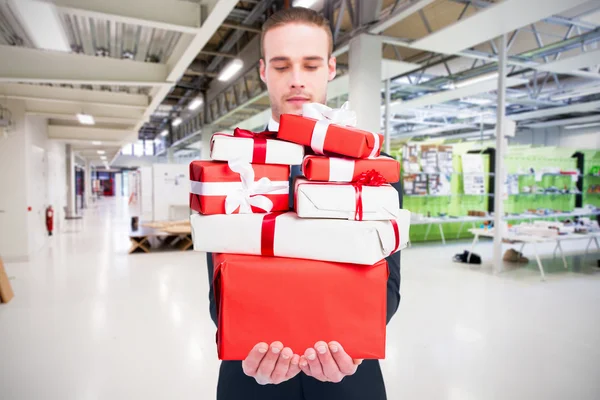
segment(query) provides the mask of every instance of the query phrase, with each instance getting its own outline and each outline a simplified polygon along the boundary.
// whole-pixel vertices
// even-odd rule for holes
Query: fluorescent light
[[[98,149],[97,154],[102,155],[106,154],[105,153],[105,151],[103,150],[99,150]]]
[[[316,0],[297,0],[293,2],[293,7],[300,7],[309,8],[315,4],[316,2]]]
[[[237,59],[234,59],[223,69],[218,77],[219,82],[220,81],[227,81],[231,79],[243,66],[243,62],[241,59],[235,58]]]
[[[493,103],[493,100],[489,99],[471,98],[464,98],[460,101],[467,103],[477,105],[487,105]]]
[[[105,156],[101,156],[100,158],[101,160],[105,160],[108,158]]]
[[[464,80],[453,83],[455,88],[460,88],[473,85],[481,82],[498,78],[499,74],[498,72],[495,72],[491,73],[485,74]]]
[[[160,135],[160,136],[164,137],[168,136],[169,132],[166,128],[165,130],[162,131]]]
[[[15,0],[10,3],[17,12],[24,27],[37,48],[48,50],[67,52],[71,52],[71,48],[61,22],[60,17],[54,4],[45,1],[29,0]]]
[[[159,139],[158,137],[154,139],[154,143],[156,144],[160,144],[161,142],[160,137]]]
[[[82,113],[78,113],[77,116],[78,119],[81,124],[88,125],[94,125],[95,123],[95,121],[92,115]]]
[[[203,99],[201,98],[196,98],[189,104],[188,109],[191,110],[195,110],[203,104]]]
[[[567,130],[575,129],[592,127],[596,126],[600,126],[600,122],[595,122],[597,123],[578,124],[565,126],[564,129],[569,129]]]
[[[102,144],[102,142],[100,141],[92,141],[92,145],[94,145],[98,146]]]
[[[176,119],[172,121],[172,126],[175,127],[179,126],[183,121],[179,116],[177,119],[176,117]]]

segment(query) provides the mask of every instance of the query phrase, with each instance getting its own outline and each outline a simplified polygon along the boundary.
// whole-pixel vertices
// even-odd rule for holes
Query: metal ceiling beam
[[[396,9],[392,6],[385,10],[380,20],[369,29],[369,33],[378,34],[382,32],[420,10],[421,10],[436,0],[412,0],[407,2],[400,7],[396,7]]]
[[[0,82],[11,82],[81,84],[131,86],[164,86],[167,75],[167,69],[165,65],[140,62],[110,58],[105,58],[69,53],[46,51],[8,46],[0,46]]]
[[[571,118],[554,120],[541,122],[530,123],[519,125],[523,127],[534,128],[542,128],[567,125],[588,123],[600,121],[600,115],[595,115],[597,116],[583,117]]]
[[[236,57],[236,55],[232,53],[228,53],[216,51],[203,50],[199,53],[201,54],[205,54],[206,55],[223,57],[234,58]]]
[[[91,18],[103,20],[110,20],[122,23],[155,28],[186,33],[196,33],[200,27],[201,16],[199,3],[175,0],[99,0],[87,0],[83,2],[79,0],[54,0],[53,2],[64,12],[77,15],[86,18]],[[20,1],[31,1],[29,0],[16,0]]]
[[[48,137],[51,139],[71,140],[100,141],[120,141],[122,142],[133,141],[137,139],[137,131],[130,129],[116,129],[95,127],[73,126],[49,125],[48,128]]]
[[[241,24],[226,22],[225,22],[220,25],[223,27],[231,29],[235,29],[245,31],[256,33],[260,33],[263,31],[259,28],[255,27]]]
[[[42,110],[28,109],[26,112],[27,115],[37,116],[52,119],[78,121],[77,115],[74,113],[70,113],[48,112]],[[99,115],[95,113],[93,115],[95,123],[105,123],[120,124],[134,126],[138,122],[139,118],[130,118],[118,117],[103,115]]]
[[[68,104],[79,104],[106,107],[140,110],[145,110],[149,103],[148,96],[116,92],[100,91],[58,87],[10,83],[0,84],[0,97],[24,100],[33,100],[41,102]]]
[[[557,107],[546,108],[534,111],[507,115],[508,118],[515,121],[519,121],[537,118],[547,117],[564,114],[568,114],[578,112],[587,112],[600,110],[600,100],[590,102],[573,104],[570,105]]]

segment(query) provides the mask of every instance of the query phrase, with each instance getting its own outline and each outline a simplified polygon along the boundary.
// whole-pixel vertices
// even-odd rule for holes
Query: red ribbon
[[[261,255],[273,257],[274,255],[274,245],[276,218],[282,213],[268,213],[263,218],[261,229]]]
[[[357,178],[352,184],[355,190],[356,199],[355,216],[355,220],[359,221],[363,221],[363,209],[362,190],[363,186],[383,186],[386,182],[385,178],[378,172],[373,169],[368,171],[361,173]]]
[[[267,143],[267,138],[275,138],[276,132],[265,131],[257,133],[251,131],[238,128],[234,128],[234,137],[247,138],[253,139],[254,143],[253,150],[252,163],[264,164],[266,163]]]
[[[389,254],[391,255],[398,251],[400,244],[400,237],[399,228],[396,220],[392,220],[390,221],[391,223],[394,231],[395,239],[395,245],[394,250]]]

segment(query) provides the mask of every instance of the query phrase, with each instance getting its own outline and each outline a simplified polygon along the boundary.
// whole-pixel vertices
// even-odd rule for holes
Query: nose
[[[290,85],[292,89],[303,89],[305,88],[305,84],[303,74],[301,69],[297,66],[296,66],[292,69],[291,80]]]

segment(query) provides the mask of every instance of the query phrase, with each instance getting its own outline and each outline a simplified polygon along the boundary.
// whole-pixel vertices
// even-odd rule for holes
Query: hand
[[[354,360],[347,354],[339,343],[334,341],[328,344],[322,341],[318,341],[313,348],[308,348],[300,360],[300,369],[307,375],[311,376],[320,381],[327,382],[339,383],[344,377],[352,375],[356,372],[358,367],[362,362],[362,360]]]
[[[259,385],[274,384],[279,384],[288,380],[296,376],[300,371],[299,364],[300,356],[294,354],[290,348],[286,347],[284,348],[282,342],[273,342],[270,347],[265,343],[259,343],[251,350],[246,359],[242,361],[242,367],[245,374],[254,378]]]

